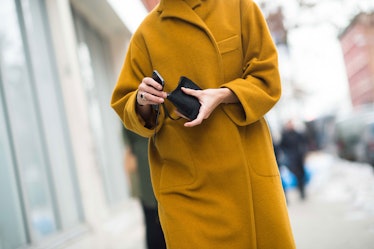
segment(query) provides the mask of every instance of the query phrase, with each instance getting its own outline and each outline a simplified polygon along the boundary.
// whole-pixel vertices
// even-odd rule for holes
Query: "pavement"
[[[372,167],[366,164],[348,162],[337,158],[330,154],[319,152],[315,152],[308,156],[306,164],[311,175],[310,180],[306,188],[307,197],[305,200],[301,200],[296,189],[290,189],[287,191],[289,214],[296,243],[298,249],[374,249],[374,172]],[[131,217],[132,228],[126,236],[128,237],[128,244],[124,245],[123,249],[145,249],[144,236],[144,226],[142,222],[142,216],[139,204],[134,200],[129,209],[129,217]]]
[[[348,162],[337,158],[331,155],[323,153],[313,153],[308,157],[307,164],[308,169],[312,172],[311,180],[307,187],[307,199],[302,201],[299,197],[298,192],[294,189],[287,192],[289,202],[288,203],[290,218],[296,242],[297,249],[374,249],[374,172],[372,167],[366,164]]]

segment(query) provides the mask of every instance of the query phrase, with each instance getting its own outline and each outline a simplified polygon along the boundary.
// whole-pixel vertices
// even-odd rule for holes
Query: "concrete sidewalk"
[[[311,154],[307,164],[313,174],[311,181],[307,188],[307,199],[303,201],[299,199],[297,191],[293,189],[287,192],[289,203],[289,212],[296,242],[298,249],[367,249],[374,248],[374,173],[372,169],[369,165],[348,162],[337,159],[330,155],[321,153]]]

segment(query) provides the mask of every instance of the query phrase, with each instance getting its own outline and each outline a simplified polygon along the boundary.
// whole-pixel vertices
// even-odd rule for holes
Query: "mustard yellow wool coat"
[[[161,0],[160,4],[148,15],[133,36],[129,46],[124,65],[113,93],[111,104],[127,128],[145,137],[150,137],[149,153],[152,183],[159,205],[160,220],[164,231],[168,249],[290,249],[295,248],[279,174],[274,155],[271,137],[264,116],[280,98],[281,88],[277,64],[277,52],[263,17],[258,7],[250,0]],[[241,102],[237,104],[222,104],[200,125],[190,128],[183,127],[184,119],[174,121],[167,117],[162,109],[156,129],[157,135],[153,137],[155,130],[146,128],[145,123],[136,112],[136,101],[137,87],[144,77],[151,76],[153,69],[158,70],[165,80],[165,91],[169,92],[176,87],[179,77],[183,75],[189,77],[203,89],[225,87],[231,89]],[[171,114],[174,108],[166,99],[165,103]]]

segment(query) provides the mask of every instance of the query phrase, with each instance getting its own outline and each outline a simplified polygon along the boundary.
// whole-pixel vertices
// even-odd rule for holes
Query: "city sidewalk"
[[[296,242],[298,249],[365,249],[374,248],[374,171],[369,165],[344,161],[327,154],[321,153],[313,153],[308,158],[307,165],[312,174],[311,180],[307,187],[307,199],[303,201],[299,199],[297,191],[293,189],[288,192],[289,206],[289,212]]]

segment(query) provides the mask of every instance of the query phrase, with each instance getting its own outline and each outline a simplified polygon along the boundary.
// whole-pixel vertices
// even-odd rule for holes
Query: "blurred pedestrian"
[[[238,249],[293,249],[295,246],[271,138],[264,116],[280,99],[281,87],[278,66],[277,51],[263,16],[257,4],[251,0],[161,0],[159,5],[146,17],[132,37],[122,71],[113,93],[111,104],[128,129],[150,139],[149,150],[152,182],[159,205],[160,218],[168,249],[212,248],[217,249],[233,248]],[[203,90],[182,89],[183,93],[195,97],[201,105],[198,116],[190,120],[179,114],[171,102],[165,100],[170,92],[175,89],[181,76],[186,76],[200,86]],[[166,82],[164,88],[150,77],[156,68]],[[176,120],[169,118],[165,110],[180,117]],[[166,108],[159,108],[157,112],[152,106],[162,104]]]
[[[145,225],[146,243],[148,249],[166,249],[166,246],[162,229],[159,220],[157,204],[152,188],[149,169],[148,156],[148,139],[140,136],[124,128],[123,131],[124,140],[127,145],[126,150],[126,168],[130,178],[133,197],[137,197],[140,199],[144,217]]]
[[[296,130],[294,120],[290,120],[286,123],[282,132],[280,144],[280,150],[284,153],[285,157],[286,165],[289,169],[295,176],[297,180],[297,186],[301,200],[306,198],[305,188],[306,182],[305,159],[307,151],[307,142],[306,138],[303,133]]]
[[[282,175],[281,166],[282,168],[284,164],[285,166],[285,160],[286,160],[285,156],[280,147],[278,143],[273,143],[275,156],[276,157],[276,161],[280,171],[281,181],[285,197],[287,202],[288,202],[287,193],[287,188],[285,180],[284,182],[284,178]]]

